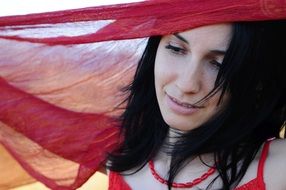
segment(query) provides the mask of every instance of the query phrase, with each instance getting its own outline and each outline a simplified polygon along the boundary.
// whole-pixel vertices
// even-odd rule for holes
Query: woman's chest
[[[122,178],[128,185],[132,189],[136,190],[147,189],[166,190],[167,186],[158,180],[154,175],[148,164],[141,169],[141,170],[134,174],[130,175],[122,176]],[[175,182],[180,183],[186,183],[191,182],[199,178],[207,171],[207,166],[204,171],[203,169],[197,169],[194,171],[192,171],[191,167],[185,167],[177,176],[175,179]],[[190,188],[172,188],[175,190],[194,190],[207,189],[208,185],[212,184],[211,189],[220,189],[222,186],[222,182],[220,178],[215,179],[218,175],[217,171],[208,177],[209,178],[204,179],[198,184]],[[258,163],[254,160],[249,167],[245,175],[242,179],[238,186],[238,187],[248,183],[257,177],[257,167]],[[164,172],[156,171],[159,176],[164,179],[167,179],[167,164]]]

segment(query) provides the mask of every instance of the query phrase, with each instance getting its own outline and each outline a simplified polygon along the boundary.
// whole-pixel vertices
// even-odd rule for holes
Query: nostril
[[[191,77],[190,76],[186,77],[181,77],[176,81],[176,85],[182,92],[187,93],[196,93],[200,91],[200,85],[201,87],[200,80],[200,79],[195,77]]]

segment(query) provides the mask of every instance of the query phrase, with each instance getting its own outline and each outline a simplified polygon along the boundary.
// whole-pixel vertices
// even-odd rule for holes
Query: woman
[[[147,46],[137,68],[134,80],[126,90],[129,96],[126,100],[127,106],[118,123],[114,124],[112,118],[102,114],[88,114],[71,112],[53,105],[17,89],[1,80],[1,121],[36,142],[50,152],[46,157],[54,157],[55,154],[79,164],[75,182],[54,183],[59,177],[50,176],[39,174],[38,161],[26,155],[27,161],[20,158],[21,154],[25,155],[24,151],[12,152],[18,148],[13,145],[11,130],[4,127],[5,134],[10,135],[5,144],[14,155],[31,174],[54,189],[74,189],[84,182],[89,175],[98,169],[98,164],[105,160],[105,153],[109,152],[106,165],[110,172],[110,189],[164,189],[168,187],[194,189],[264,189],[264,182],[267,189],[285,189],[283,175],[276,175],[283,167],[283,140],[267,140],[277,136],[285,119],[285,77],[283,73],[285,69],[283,46],[285,42],[285,21],[245,22],[234,22],[240,20],[269,20],[269,12],[264,18],[265,9],[261,10],[261,15],[249,15],[249,18],[231,18],[232,23],[218,24],[225,20],[222,15],[216,20],[211,20],[212,16],[224,9],[227,14],[233,10],[246,14],[239,4],[221,6],[210,13],[197,9],[207,15],[202,14],[198,23],[184,20],[181,15],[170,18],[165,12],[166,20],[171,22],[175,28],[166,28],[164,20],[156,5],[162,5],[152,1],[146,7],[152,16],[152,5],[158,17],[157,27],[149,29],[152,19],[145,17],[149,21],[143,25],[137,25],[125,20],[127,16],[122,14],[122,20],[98,32],[95,37],[98,41],[115,38],[117,29],[128,28],[123,24],[130,23],[132,30],[122,33],[121,39],[137,36],[157,34],[149,39]],[[42,43],[64,45],[91,42],[94,38],[50,38],[42,39],[9,35],[2,38]],[[182,15],[187,16],[191,6],[189,1],[178,1]],[[25,21],[30,24],[46,23],[32,16],[32,20]],[[47,23],[52,23],[59,18],[56,13],[54,17],[48,17]],[[118,149],[113,148],[118,141],[118,130],[122,136]],[[20,25],[15,18],[14,23],[10,20],[1,24]],[[142,22],[138,17],[142,12],[138,11],[133,15],[137,22]],[[198,14],[195,12],[189,15],[194,20]],[[63,19],[67,22],[74,19],[67,16]],[[113,37],[107,36],[106,31],[113,32]],[[140,30],[144,34],[137,34],[135,29]],[[286,16],[276,12],[282,19]],[[170,6],[171,2],[167,2],[165,7]],[[41,49],[54,47],[35,47]],[[181,11],[187,6],[187,12]],[[22,28],[13,28],[16,32]],[[104,14],[97,14],[105,19]],[[167,35],[171,30],[174,35]],[[261,6],[254,3],[249,5]],[[141,29],[146,27],[146,31]]]
[[[130,93],[126,110],[122,116],[124,140],[118,151],[109,157],[109,170],[121,172],[130,189],[165,189],[167,183],[169,187],[186,187],[194,189],[232,189],[240,185],[239,189],[286,189],[286,184],[283,175],[279,175],[285,166],[283,160],[286,154],[284,150],[285,140],[272,140],[269,154],[267,150],[272,137],[279,137],[279,132],[285,118],[285,74],[283,76],[285,55],[283,45],[286,41],[286,24],[283,20],[275,22],[266,22],[223,24],[205,26],[167,36],[150,38],[146,49],[137,69],[134,81],[128,89]],[[207,172],[211,172],[196,185],[186,185]],[[123,179],[115,174],[111,174],[113,178]],[[214,174],[210,168],[214,168]]]

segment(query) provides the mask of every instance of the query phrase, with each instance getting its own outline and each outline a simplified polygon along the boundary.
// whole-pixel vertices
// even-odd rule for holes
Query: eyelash
[[[187,50],[186,50],[183,48],[172,45],[169,42],[169,44],[165,46],[165,48],[170,50],[173,53],[179,55],[183,55],[187,54]],[[215,60],[211,60],[209,63],[216,67],[218,69],[220,69],[222,65],[223,64]]]
[[[222,65],[223,64],[215,60],[211,60],[210,63],[211,64],[215,66],[216,68],[220,69]]]
[[[172,53],[180,55],[184,55],[188,52],[186,50],[180,47],[174,46],[170,44],[169,44],[165,46],[165,48],[171,50]]]

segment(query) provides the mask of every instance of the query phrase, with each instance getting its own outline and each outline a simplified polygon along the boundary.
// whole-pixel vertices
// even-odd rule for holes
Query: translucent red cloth
[[[185,30],[204,25],[225,22],[266,20],[286,19],[286,0],[204,0],[151,0],[144,2],[96,7],[36,14],[4,17],[0,18],[0,113],[0,141],[31,175],[53,189],[75,189],[81,185],[97,170],[101,163],[105,163],[106,153],[111,151],[123,140],[119,138],[120,123],[114,120],[124,109],[124,105],[119,106],[123,109],[115,109],[126,96],[119,90],[131,81],[138,61],[146,43],[146,37],[153,35],[163,35]]]

